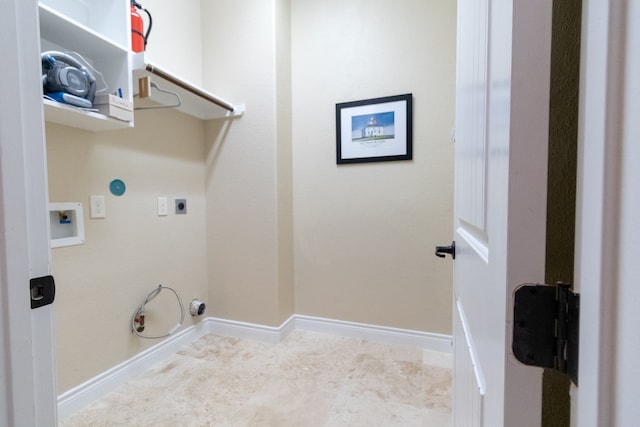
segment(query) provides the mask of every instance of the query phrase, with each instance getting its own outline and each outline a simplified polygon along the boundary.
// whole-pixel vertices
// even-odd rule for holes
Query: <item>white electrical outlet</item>
[[[167,216],[168,214],[168,198],[166,197],[158,197],[157,202],[158,216]]]
[[[90,219],[106,218],[106,212],[105,195],[90,195]]]

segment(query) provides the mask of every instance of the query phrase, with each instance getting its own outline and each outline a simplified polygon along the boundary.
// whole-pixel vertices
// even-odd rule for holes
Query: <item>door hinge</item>
[[[38,308],[53,303],[55,296],[55,282],[53,276],[50,275],[31,279],[30,280],[31,309]]]
[[[568,375],[577,386],[578,380],[579,313],[579,295],[572,291],[569,284],[560,283],[555,286],[543,284],[524,284],[517,288],[514,294],[514,316],[512,349],[515,356],[519,361],[527,365],[555,369]]]

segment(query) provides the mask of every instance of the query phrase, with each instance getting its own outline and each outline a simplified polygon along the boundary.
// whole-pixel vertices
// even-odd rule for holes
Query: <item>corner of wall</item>
[[[292,161],[292,115],[291,106],[292,100],[291,85],[291,23],[290,6],[291,0],[278,0],[276,7],[276,108],[277,114],[276,139],[277,143],[278,225],[278,297],[279,318],[282,322],[295,313],[294,299],[293,254],[293,184]]]
[[[248,109],[242,117],[219,124],[208,124],[207,129],[207,169],[206,174],[208,265],[212,313],[218,317],[270,325],[280,324],[284,315],[293,311],[292,298],[291,204],[290,119],[290,90],[288,41],[287,2],[270,1],[202,2],[202,15],[207,17],[209,24],[203,27],[203,70],[204,86],[214,88],[223,96],[245,103]],[[233,34],[233,43],[229,43],[229,34]]]

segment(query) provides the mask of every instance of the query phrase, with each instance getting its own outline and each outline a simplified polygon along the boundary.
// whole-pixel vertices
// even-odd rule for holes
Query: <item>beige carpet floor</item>
[[[422,350],[381,344],[368,341],[300,331],[295,331],[279,344],[271,344],[250,340],[231,338],[208,334],[164,361],[79,412],[60,422],[60,426],[143,426],[302,427],[447,426],[451,424],[451,370],[441,363],[431,363]]]

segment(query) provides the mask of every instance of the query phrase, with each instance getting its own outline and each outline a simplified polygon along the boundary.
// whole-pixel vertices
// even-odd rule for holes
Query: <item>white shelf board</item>
[[[138,98],[138,79],[142,77],[147,76],[162,89],[179,93],[182,103],[178,110],[203,120],[241,116],[245,110],[244,104],[233,104],[187,81],[176,76],[165,70],[159,70],[162,75],[169,76],[170,81],[148,69],[159,69],[155,65],[147,63],[144,52],[132,55],[133,82],[132,83],[134,95],[134,108],[161,105],[175,105],[177,97],[162,93],[152,87],[150,97],[142,99]],[[233,112],[215,103],[215,102],[230,106]],[[177,81],[179,85],[174,83],[170,80]]]
[[[43,39],[56,42],[65,40],[68,44],[63,47],[69,50],[74,50],[89,58],[98,57],[116,57],[128,53],[128,49],[118,44],[89,28],[72,20],[53,9],[41,3],[39,6],[40,34]]]
[[[128,122],[114,119],[99,113],[80,109],[75,107],[54,101],[43,99],[44,106],[45,118],[46,122],[51,122],[82,129],[89,131],[102,131],[122,129],[133,127],[133,122]]]

